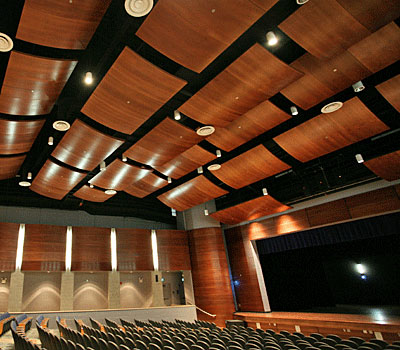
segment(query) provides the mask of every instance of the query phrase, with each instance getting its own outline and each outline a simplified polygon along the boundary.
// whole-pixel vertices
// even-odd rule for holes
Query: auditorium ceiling
[[[215,198],[217,213],[208,213],[222,222],[232,223],[286,210],[295,203],[381,179],[392,181],[400,178],[400,2],[396,0],[190,0],[181,1],[157,0],[148,14],[150,0],[15,0],[3,2],[0,18],[0,205],[83,210],[92,214],[135,217],[173,224],[176,220],[171,209],[182,211]],[[54,122],[62,128],[69,124],[69,130],[57,131]],[[93,81],[87,85],[84,80],[91,76]],[[12,50],[6,49],[11,38]]]

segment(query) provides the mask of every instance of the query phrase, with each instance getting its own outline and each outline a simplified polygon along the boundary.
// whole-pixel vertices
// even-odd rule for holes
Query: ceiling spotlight
[[[267,43],[269,46],[273,46],[277,44],[278,42],[278,40],[274,32],[270,31],[266,34]]]
[[[356,83],[352,85],[354,92],[360,92],[364,90],[365,88],[365,87],[362,82],[363,81],[360,81],[356,82]]]
[[[210,171],[215,171],[220,169],[221,167],[221,165],[219,164],[212,164],[210,165],[206,168]]]
[[[298,115],[298,112],[297,107],[293,106],[291,106],[290,109],[291,113],[293,116]]]
[[[105,171],[106,169],[106,165],[105,161],[102,161],[100,164],[100,171]]]
[[[262,192],[264,196],[268,195],[268,193],[267,188],[263,188],[262,191]]]
[[[201,165],[198,169],[197,167],[197,170],[198,174],[202,174],[203,173],[203,169]]]
[[[171,212],[172,216],[177,216],[177,214],[176,209],[171,208]]]
[[[153,0],[125,0],[125,9],[127,13],[131,16],[136,17],[141,17],[146,15],[152,10],[153,6]]]
[[[27,177],[28,180],[31,180],[32,178],[32,173],[30,172],[28,172]]]
[[[172,183],[172,178],[168,176],[167,181],[169,182],[167,183]]]
[[[216,150],[216,155],[217,157],[221,157],[222,155],[221,150]]]
[[[87,72],[86,71],[84,80],[85,84],[90,85],[93,83],[93,76],[91,72]]]
[[[181,115],[179,111],[177,110],[175,110],[174,113],[174,119],[176,120],[180,120],[181,119]]]
[[[89,186],[90,188],[94,188],[94,185],[90,183]]]
[[[355,157],[358,163],[363,163],[364,161],[364,160],[361,154],[356,154]]]
[[[19,184],[21,187],[27,187],[31,186],[31,182],[27,181],[20,181]]]
[[[204,215],[207,216],[209,215],[209,213],[208,209],[204,209]]]
[[[343,105],[343,103],[339,101],[335,101],[337,102],[332,102],[328,104],[323,107],[322,106],[321,112],[325,114],[330,113],[332,113],[340,109]]]
[[[0,52],[7,52],[12,50],[13,46],[13,42],[11,38],[7,35],[3,33],[0,32]]]
[[[53,127],[55,130],[64,132],[70,129],[70,124],[66,121],[60,120],[53,122]]]
[[[52,146],[54,143],[54,139],[51,135],[48,139],[48,145]]]
[[[122,155],[122,160],[123,162],[127,162],[127,157],[124,155]]]
[[[196,133],[200,136],[208,136],[215,132],[215,128],[212,126],[204,126],[196,130]]]
[[[117,191],[112,189],[107,189],[109,190],[105,190],[105,194],[110,195],[114,195],[118,192]]]

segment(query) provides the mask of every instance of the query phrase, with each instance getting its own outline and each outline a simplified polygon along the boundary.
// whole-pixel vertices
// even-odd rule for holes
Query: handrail
[[[216,316],[216,314],[213,314],[209,313],[206,311],[202,309],[196,305],[189,303],[187,304],[192,305],[196,307],[196,309],[202,312],[211,317],[215,318]]]

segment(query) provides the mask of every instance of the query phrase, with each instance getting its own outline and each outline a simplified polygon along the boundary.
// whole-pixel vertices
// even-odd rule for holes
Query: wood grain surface
[[[5,157],[1,157],[0,155],[0,180],[7,179],[14,177],[18,174],[18,172],[26,157],[26,155],[19,155],[21,156]]]
[[[104,192],[104,191],[94,188],[90,188],[89,186],[85,185],[78,190],[73,194],[74,196],[79,198],[85,200],[93,202],[104,202],[109,199],[113,197],[115,195],[109,195]]]
[[[384,98],[399,112],[400,112],[400,74],[376,86],[377,89]]]
[[[189,249],[188,232],[183,230],[156,230],[159,264],[159,269],[163,271],[176,271],[191,270],[191,263]]]

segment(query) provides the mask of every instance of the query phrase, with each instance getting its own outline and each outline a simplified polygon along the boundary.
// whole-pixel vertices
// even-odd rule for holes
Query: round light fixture
[[[221,167],[221,165],[219,164],[213,164],[211,165],[210,165],[206,168],[210,171],[215,171],[220,169]]]
[[[0,52],[7,52],[12,50],[13,46],[13,42],[11,38],[7,35],[3,33],[0,33]]]
[[[19,185],[23,187],[27,187],[31,186],[31,182],[27,181],[21,181],[20,180]]]
[[[212,126],[204,126],[198,129],[197,129],[196,133],[200,136],[208,136],[214,133],[215,132],[215,128]]]
[[[296,2],[298,5],[302,5],[308,2],[310,0],[296,0]]]
[[[153,0],[125,0],[125,9],[130,16],[137,17],[141,17],[146,15],[152,10],[153,6]]]
[[[105,190],[105,194],[110,195],[114,195],[118,192],[117,191],[112,189],[107,189],[109,190]]]
[[[70,126],[70,124],[66,121],[60,120],[53,122],[53,128],[58,131],[62,131],[63,132],[69,130]]]
[[[323,107],[322,106],[321,112],[326,114],[327,113],[331,113],[336,111],[340,109],[343,105],[343,103],[338,101],[334,102],[332,102],[328,104]]]

